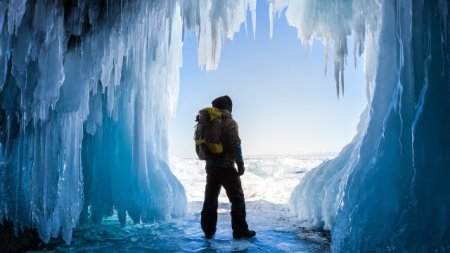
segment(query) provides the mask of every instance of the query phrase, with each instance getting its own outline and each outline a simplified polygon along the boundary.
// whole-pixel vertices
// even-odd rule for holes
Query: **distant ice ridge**
[[[218,66],[222,41],[235,33],[246,20],[246,11],[250,9],[255,24],[256,0],[215,1],[211,0],[172,1],[86,1],[42,1],[6,0],[0,3],[0,217],[11,219],[17,227],[35,227],[45,241],[62,230],[65,241],[70,244],[72,230],[80,219],[98,222],[115,207],[121,220],[126,212],[134,219],[148,221],[182,215],[186,212],[186,198],[183,188],[171,173],[167,165],[167,122],[176,105],[183,34],[192,30],[198,35],[199,64],[208,70]],[[306,175],[291,197],[291,201],[299,216],[311,226],[332,230],[332,251],[339,252],[389,251],[449,251],[450,239],[450,170],[450,136],[449,25],[448,0],[353,0],[270,0],[270,18],[285,11],[288,22],[299,30],[299,38],[306,44],[319,38],[328,50],[334,49],[335,74],[338,96],[344,91],[343,73],[348,54],[347,39],[351,34],[355,40],[355,56],[364,52],[368,105],[361,118],[357,135],[335,160],[329,161]]]
[[[242,184],[244,191],[246,201],[263,202],[269,202],[273,204],[279,204],[288,205],[291,192],[306,172],[322,163],[330,157],[323,155],[273,155],[271,156],[258,156],[246,158],[246,171],[242,179]],[[205,162],[195,158],[185,158],[171,157],[170,164],[173,172],[182,183],[186,190],[187,198],[189,202],[203,202],[206,179]],[[227,203],[228,199],[223,188],[218,200],[222,203]],[[200,210],[189,210],[197,213]],[[198,205],[193,206],[198,207]]]

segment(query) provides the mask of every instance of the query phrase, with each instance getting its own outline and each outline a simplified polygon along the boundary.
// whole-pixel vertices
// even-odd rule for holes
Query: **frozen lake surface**
[[[220,196],[218,224],[216,235],[212,240],[205,240],[199,223],[204,191],[205,175],[203,162],[188,158],[184,159],[176,158],[171,159],[171,166],[174,173],[184,185],[189,204],[189,212],[186,217],[165,222],[150,224],[134,224],[130,221],[122,228],[115,216],[105,219],[100,226],[81,227],[75,230],[71,245],[67,247],[62,240],[53,240],[46,250],[65,251],[102,252],[242,252],[329,252],[329,236],[324,232],[304,230],[301,226],[301,222],[290,212],[288,204],[290,193],[304,173],[324,160],[329,158],[324,156],[316,157],[291,156],[287,157],[273,156],[275,157],[253,158],[246,161],[247,170],[242,179],[247,208],[247,219],[250,228],[256,230],[257,237],[246,240],[233,240],[230,219],[230,206],[223,190]]]

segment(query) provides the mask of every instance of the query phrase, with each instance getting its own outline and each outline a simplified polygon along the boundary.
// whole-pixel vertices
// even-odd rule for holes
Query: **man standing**
[[[232,102],[229,96],[222,96],[212,100],[212,106],[220,110],[222,115],[222,123],[221,140],[223,147],[223,152],[211,158],[206,160],[206,172],[207,174],[205,192],[205,198],[201,215],[201,226],[205,234],[205,239],[211,239],[216,231],[218,202],[218,198],[222,185],[225,189],[231,205],[231,213],[233,234],[233,238],[237,239],[244,238],[249,238],[256,235],[255,231],[249,230],[246,220],[245,200],[241,183],[240,176],[244,174],[245,170],[241,147],[241,141],[238,132],[238,125],[231,115],[232,109]],[[235,162],[238,168],[233,167]]]

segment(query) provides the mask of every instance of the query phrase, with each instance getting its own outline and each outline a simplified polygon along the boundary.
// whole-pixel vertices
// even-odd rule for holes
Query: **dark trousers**
[[[222,185],[225,189],[231,205],[232,228],[234,233],[242,233],[248,230],[246,219],[245,201],[240,179],[235,168],[233,167],[219,167],[207,165],[206,168],[207,175],[206,179],[205,198],[201,215],[201,226],[206,236],[207,235],[214,235],[216,231],[218,202],[218,198]]]

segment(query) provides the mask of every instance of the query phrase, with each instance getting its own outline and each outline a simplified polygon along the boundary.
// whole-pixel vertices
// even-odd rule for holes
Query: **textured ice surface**
[[[307,13],[324,17],[328,20],[332,15],[319,15],[324,5],[353,10],[349,24],[356,37],[364,39],[366,80],[368,87],[368,106],[361,118],[357,136],[335,159],[327,162],[306,174],[291,196],[291,202],[298,215],[307,221],[310,226],[332,230],[332,250],[336,252],[398,251],[419,252],[446,252],[450,250],[450,190],[448,182],[450,175],[450,136],[449,132],[450,120],[449,34],[448,1],[332,1],[298,1],[306,4],[296,10],[289,4],[286,16],[293,15],[306,6],[310,7]],[[311,26],[299,24],[298,29],[309,31]],[[346,23],[337,22],[337,26],[342,28]]]
[[[269,157],[254,157],[249,159],[249,167],[242,178],[243,187],[246,198],[247,220],[251,228],[257,231],[257,237],[249,240],[233,240],[230,219],[230,204],[222,190],[220,197],[217,232],[212,240],[205,240],[203,232],[200,227],[200,213],[202,206],[206,175],[203,162],[199,162],[197,158],[171,158],[170,166],[173,172],[185,187],[187,198],[189,202],[189,211],[186,217],[172,220],[168,222],[158,222],[150,224],[135,224],[128,222],[122,227],[115,216],[105,219],[100,226],[86,226],[75,229],[71,245],[67,246],[60,240],[51,240],[46,249],[58,251],[112,251],[141,252],[145,251],[156,252],[229,252],[233,251],[258,252],[292,252],[315,253],[329,252],[329,240],[320,232],[307,230],[299,228],[298,221],[289,211],[288,203],[289,193],[304,173],[328,158],[320,156],[271,156]],[[266,200],[268,196],[273,196],[270,200]],[[266,188],[265,192],[260,190]]]
[[[285,206],[281,207],[276,205],[271,206],[266,203],[254,202],[248,202],[249,220],[258,233],[255,238],[248,240],[233,240],[232,235],[229,211],[229,205],[223,205],[221,211],[218,215],[218,231],[212,240],[205,240],[199,223],[200,213],[189,213],[186,217],[174,219],[170,221],[147,224],[134,224],[130,221],[124,226],[120,226],[116,216],[108,217],[98,226],[79,227],[75,229],[71,245],[66,245],[62,240],[50,240],[50,244],[45,247],[46,251],[63,252],[69,251],[82,252],[216,252],[277,252],[322,253],[329,252],[329,241],[322,237],[322,233],[302,230],[297,227],[294,219],[285,217]],[[200,202],[196,207],[201,208]],[[278,226],[268,226],[274,224]]]
[[[186,214],[186,199],[183,188],[167,166],[167,124],[177,102],[183,28],[182,7],[179,3],[143,1],[76,1],[10,1],[0,2],[0,55],[0,105],[1,140],[0,145],[0,216],[14,221],[16,227],[36,227],[44,242],[57,235],[61,228],[65,242],[70,243],[72,231],[79,221],[97,223],[117,210],[119,220],[123,223],[127,213],[135,222],[159,220]]]
[[[116,207],[119,219],[124,223],[125,211],[136,221],[149,221],[182,215],[186,212],[186,198],[183,188],[171,173],[167,165],[167,123],[174,110],[177,99],[183,37],[186,32],[195,32],[198,38],[199,65],[211,70],[218,66],[222,41],[232,37],[246,19],[246,9],[251,10],[254,25],[256,0],[234,1],[195,0],[189,1],[86,1],[43,1],[5,0],[0,2],[0,215],[11,219],[17,227],[35,227],[45,241],[62,230],[65,241],[70,242],[72,230],[79,221],[90,220],[97,224]],[[449,4],[447,0],[380,0],[376,1],[358,0],[270,0],[270,16],[273,23],[275,15],[285,15],[289,23],[298,29],[299,38],[306,44],[318,38],[334,54],[335,72],[338,96],[344,91],[344,68],[348,57],[347,40],[350,35],[355,39],[354,55],[364,53],[368,106],[361,118],[358,134],[336,159],[307,174],[291,196],[291,203],[306,224],[332,230],[333,251],[448,251],[450,243],[450,190],[448,182],[450,175],[450,127],[449,28]]]

